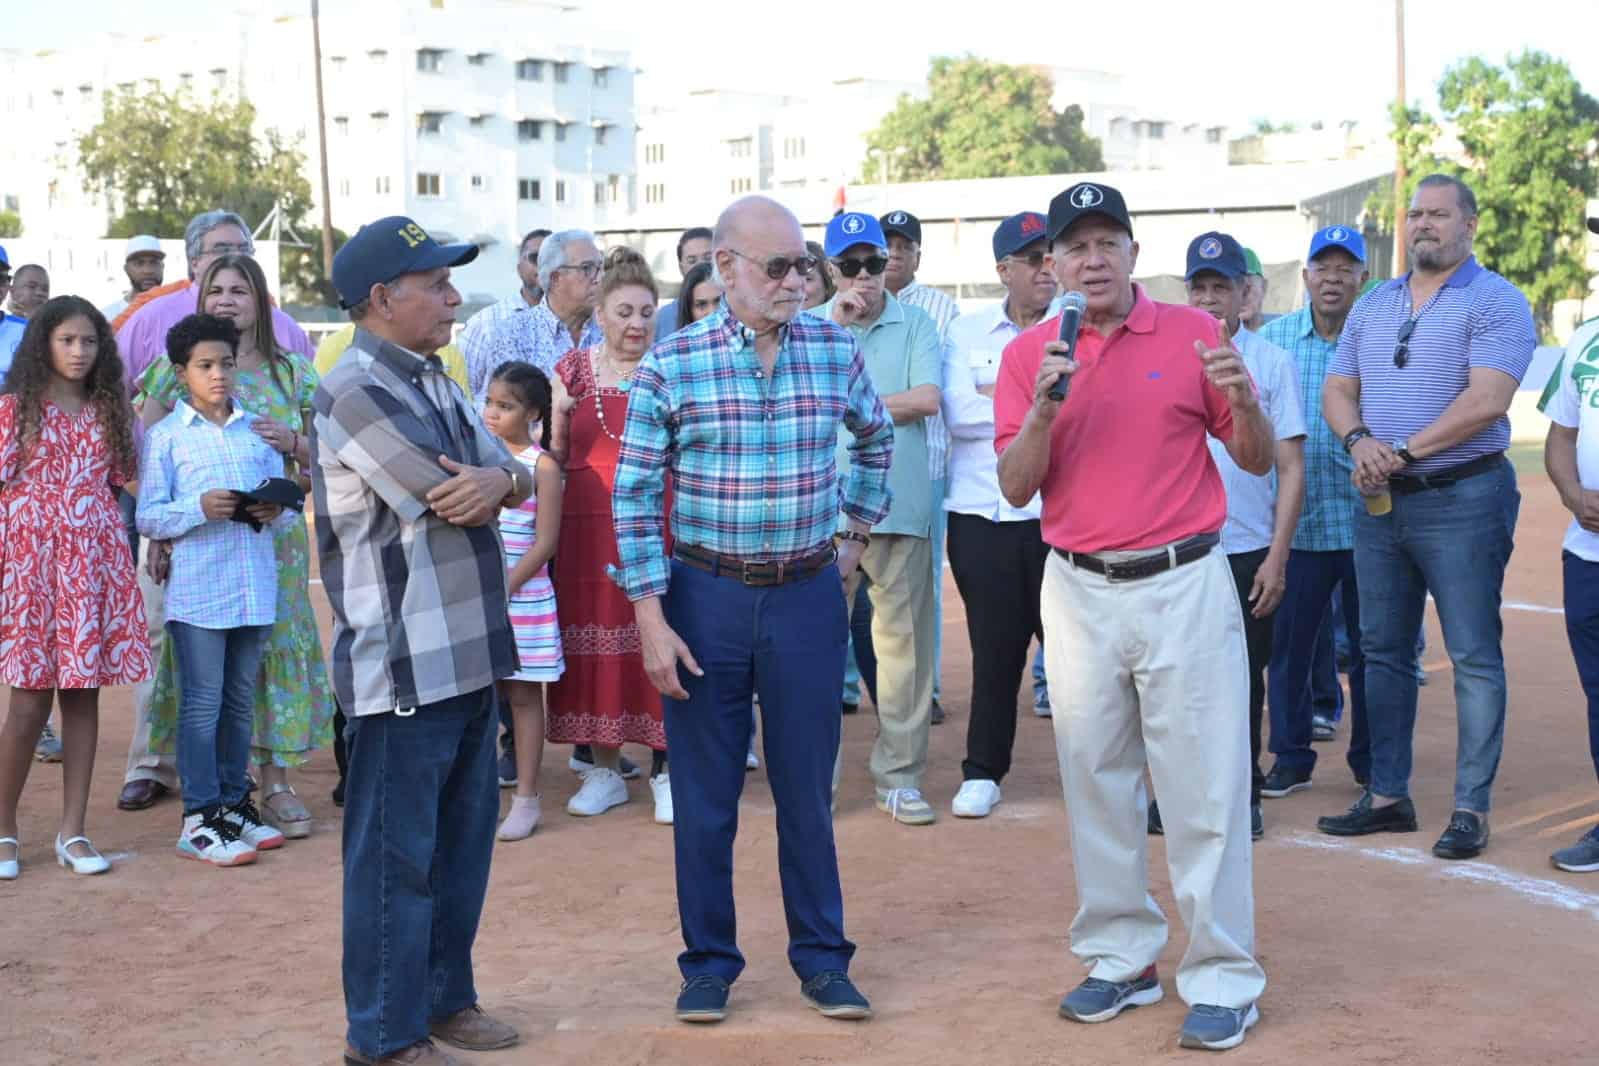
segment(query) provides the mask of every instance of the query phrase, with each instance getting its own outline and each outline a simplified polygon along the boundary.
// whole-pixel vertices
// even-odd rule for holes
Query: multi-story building
[[[430,0],[353,0],[323,14],[321,34],[333,225],[347,232],[384,214],[410,214],[438,237],[476,241],[484,253],[457,277],[469,301],[487,300],[515,286],[514,262],[521,233],[536,226],[601,228],[627,216],[635,199],[633,71],[628,52],[594,47],[597,34],[580,8],[537,0],[454,0],[446,7]],[[77,138],[101,119],[104,93],[186,89],[196,99],[242,95],[256,105],[259,130],[275,129],[302,148],[314,198],[321,202],[311,26],[309,16],[216,15],[200,30],[156,36],[108,35],[70,50],[0,57],[0,206],[15,202],[31,238],[102,236],[114,208],[85,189],[76,151]]]

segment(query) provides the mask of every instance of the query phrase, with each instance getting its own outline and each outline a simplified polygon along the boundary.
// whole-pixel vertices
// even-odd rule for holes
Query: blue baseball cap
[[[996,262],[1016,253],[1029,245],[1046,240],[1047,234],[1047,221],[1045,216],[1039,212],[1025,211],[1003,219],[993,234],[993,249]]]
[[[1329,248],[1341,248],[1363,264],[1366,262],[1366,251],[1364,239],[1358,231],[1346,226],[1330,226],[1317,231],[1311,239],[1307,261],[1313,260],[1323,251]]]
[[[828,223],[824,239],[824,251],[830,257],[836,257],[855,245],[868,245],[886,251],[887,244],[881,225],[877,219],[870,215],[857,212],[848,212],[836,216]]]
[[[1191,281],[1197,274],[1208,271],[1232,279],[1244,276],[1248,271],[1244,250],[1237,240],[1228,234],[1212,231],[1196,237],[1188,246],[1185,281]]]
[[[343,308],[348,309],[368,299],[372,286],[389,282],[403,275],[468,264],[478,256],[479,248],[472,244],[440,244],[413,220],[405,216],[389,216],[365,225],[339,249],[333,260],[332,280]]]

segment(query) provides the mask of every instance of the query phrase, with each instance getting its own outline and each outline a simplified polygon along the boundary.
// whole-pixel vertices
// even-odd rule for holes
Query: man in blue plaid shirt
[[[830,1018],[869,1017],[871,1007],[846,975],[855,947],[846,937],[830,807],[833,766],[840,739],[843,662],[847,623],[842,581],[858,566],[871,527],[888,514],[893,429],[850,332],[815,316],[800,316],[807,276],[822,265],[808,253],[800,226],[789,210],[766,198],[749,196],[724,211],[713,236],[714,267],[727,295],[722,308],[652,348],[635,373],[612,496],[620,564],[617,579],[635,605],[646,669],[662,694],[672,778],[677,889],[684,950],[677,1018],[691,1023],[723,1020],[730,986],[745,966],[735,940],[732,855],[751,728],[751,694],[760,690],[765,753],[777,814],[780,874],[790,939],[789,960],[808,1003]],[[668,470],[673,478],[673,557],[665,558],[662,513]],[[852,434],[843,486],[834,453],[840,423]],[[835,543],[841,507],[848,524]]]

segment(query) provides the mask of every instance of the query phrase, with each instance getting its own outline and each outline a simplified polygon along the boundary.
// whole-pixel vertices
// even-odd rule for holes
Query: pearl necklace
[[[611,431],[606,420],[598,377],[599,363],[603,359],[604,364],[619,381],[617,389],[625,394],[637,369],[637,363],[626,374],[618,370],[602,343],[595,351],[591,368],[594,372],[595,384],[593,395],[594,407],[599,425],[605,436],[620,443],[622,438]]]

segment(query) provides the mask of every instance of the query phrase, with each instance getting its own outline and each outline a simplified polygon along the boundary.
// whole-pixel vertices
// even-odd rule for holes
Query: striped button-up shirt
[[[436,358],[424,358],[358,328],[350,350],[324,379],[314,399],[312,476],[321,574],[333,613],[332,673],[337,696],[346,714],[362,715],[411,710],[484,688],[516,671],[518,660],[509,620],[503,554],[496,526],[455,526],[431,511],[425,496],[452,476],[437,460],[443,454],[465,465],[496,467],[512,461],[502,444],[486,430],[476,412]]]
[[[952,297],[938,289],[923,285],[913,280],[894,295],[904,304],[920,309],[932,319],[937,329],[941,345],[947,346],[950,341],[950,325],[960,315],[959,306]],[[926,419],[929,466],[930,477],[935,481],[947,477],[951,437],[941,413]]]
[[[272,527],[254,530],[248,524],[227,519],[206,519],[200,503],[204,493],[215,490],[250,491],[267,479],[282,476],[285,460],[250,427],[256,417],[235,400],[231,415],[223,426],[212,423],[180,398],[171,413],[149,431],[141,470],[136,516],[138,531],[148,538],[174,542],[166,596],[166,618],[193,626],[216,630],[268,625],[276,620],[278,577]],[[274,524],[297,520],[297,513],[287,510]]]
[[[576,348],[591,349],[604,339],[596,317],[592,316],[585,325],[579,340],[574,343],[570,330],[550,309],[547,298],[524,314],[512,314],[492,326],[484,343],[475,345],[476,352],[467,349],[468,372],[473,398],[479,405],[484,400],[489,382],[495,369],[509,361],[518,360],[530,363],[544,372],[553,382],[555,364],[566,354]]]
[[[1352,481],[1353,462],[1322,415],[1322,390],[1338,342],[1323,339],[1315,329],[1311,309],[1306,307],[1268,322],[1258,335],[1288,353],[1295,366],[1299,382],[1301,407],[1306,422],[1304,505],[1291,547],[1303,551],[1349,551],[1354,543],[1354,509],[1361,501]]]
[[[1392,442],[1411,437],[1437,420],[1468,386],[1470,371],[1483,367],[1503,373],[1519,384],[1529,365],[1536,346],[1536,332],[1527,299],[1505,278],[1480,266],[1474,257],[1468,257],[1418,311],[1412,307],[1408,275],[1384,283],[1355,304],[1345,325],[1330,373],[1359,380],[1361,418],[1380,442]],[[1472,437],[1405,467],[1402,474],[1436,473],[1509,448],[1509,418],[1502,415]],[[1406,365],[1395,365],[1400,330],[1411,321]]]
[[[459,336],[457,344],[465,357],[469,369],[468,378],[470,392],[481,401],[481,394],[486,393],[487,383],[495,367],[488,365],[490,342],[495,334],[501,331],[507,321],[518,316],[530,314],[537,305],[529,305],[520,290],[498,301],[483,309],[469,319]]]
[[[857,344],[844,328],[811,315],[801,315],[783,329],[778,356],[770,379],[762,370],[753,338],[723,303],[722,308],[652,348],[635,372],[613,491],[613,511],[621,567],[616,579],[632,601],[666,593],[671,573],[663,542],[663,496],[667,469],[673,476],[672,532],[678,542],[746,559],[789,560],[808,556],[829,544],[840,511],[870,526],[884,519],[891,503],[887,484],[893,449],[893,427],[870,380]],[[840,422],[854,435],[848,450],[850,469],[842,484],[834,455]]]

